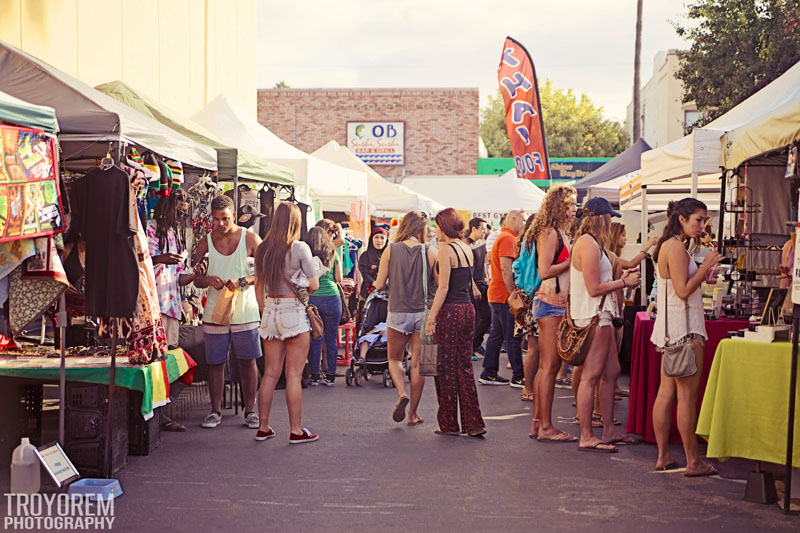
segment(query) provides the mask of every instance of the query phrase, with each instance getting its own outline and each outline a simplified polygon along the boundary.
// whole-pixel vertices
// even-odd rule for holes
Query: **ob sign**
[[[389,121],[385,122],[373,121],[347,121],[347,146],[356,156],[369,165],[386,165],[399,166],[404,165],[404,138],[405,134],[403,121]]]

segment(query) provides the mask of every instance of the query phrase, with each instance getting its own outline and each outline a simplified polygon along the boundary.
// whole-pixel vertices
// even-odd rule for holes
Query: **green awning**
[[[54,109],[48,107],[31,104],[0,91],[0,121],[17,126],[39,129],[54,134],[58,132],[58,124]]]
[[[120,81],[114,81],[96,86],[97,90],[176,131],[194,141],[217,150],[219,166],[220,157],[226,160],[232,150],[236,150],[236,172],[238,179],[287,185],[294,185],[294,170],[256,156],[248,152],[226,144],[208,130],[151,98],[141,93]],[[221,180],[230,177],[226,171],[231,165],[223,165],[219,167]]]

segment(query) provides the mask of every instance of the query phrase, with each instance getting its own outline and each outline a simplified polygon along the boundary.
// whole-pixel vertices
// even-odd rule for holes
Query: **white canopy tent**
[[[546,193],[534,185],[528,180],[518,178],[516,170],[512,168],[489,185],[478,191],[471,197],[467,199],[463,208],[472,212],[485,211],[506,213],[514,209],[523,209],[530,214],[539,210]]]
[[[367,173],[368,203],[377,211],[393,213],[403,213],[414,210],[420,210],[432,215],[445,207],[439,202],[399,185],[388,182],[347,148],[339,145],[333,139],[311,154],[321,160],[354,170]]]
[[[595,185],[588,186],[587,194],[584,203],[590,199],[596,197],[602,197],[615,204],[620,204],[620,189],[626,184],[636,177],[641,175],[641,170],[637,170]]]
[[[704,127],[695,129],[691,134],[666,145],[642,154],[642,183],[647,184],[670,181],[680,178],[721,172],[720,165],[724,163],[727,168],[732,168],[723,160],[723,137],[726,133],[758,120],[773,113],[779,114],[791,108],[791,102],[798,106],[797,101],[800,96],[800,63],[793,66],[777,79]],[[741,134],[740,143],[745,142],[746,134]],[[756,142],[753,149],[760,150],[759,146]]]
[[[366,198],[368,194],[366,173],[335,165],[303,152],[281,139],[248,115],[224,94],[220,94],[196,114],[191,119],[207,128],[226,142],[285,166],[292,168],[295,172],[296,195],[303,201],[307,198],[319,198],[324,210],[349,212],[351,203],[358,198]]]

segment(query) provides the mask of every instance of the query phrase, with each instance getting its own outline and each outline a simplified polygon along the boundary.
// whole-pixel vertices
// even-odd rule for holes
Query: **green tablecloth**
[[[158,362],[143,366],[130,366],[123,357],[117,357],[117,365],[115,375],[115,384],[130,389],[134,389],[143,392],[141,411],[145,419],[152,417],[154,406],[165,403],[169,384],[186,375],[184,383],[191,384],[196,364],[182,349],[178,348],[168,353],[168,359],[164,362]],[[107,367],[70,367],[70,358],[67,359],[66,380],[76,382],[108,384],[110,371],[110,357],[95,359],[98,361],[107,361]],[[8,365],[0,365],[0,376],[24,378],[48,381],[58,381],[60,371],[58,367],[21,367],[15,368],[10,360]],[[162,377],[164,365],[166,367],[167,383]]]
[[[718,345],[709,377],[698,422],[697,433],[708,441],[707,457],[723,459],[738,457],[781,464],[785,463],[788,420],[788,401],[790,381],[791,344],[786,342],[762,343],[731,339],[725,339]],[[798,397],[794,434],[793,466],[800,467],[800,393]]]

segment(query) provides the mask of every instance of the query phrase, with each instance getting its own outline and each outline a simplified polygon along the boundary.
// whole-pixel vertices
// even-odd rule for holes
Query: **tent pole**
[[[644,248],[647,239],[648,221],[647,194],[647,185],[642,185],[641,190],[641,243]],[[646,285],[646,257],[644,257],[640,265],[640,303],[643,307],[647,305],[648,296],[646,292],[647,283]]]
[[[788,416],[787,442],[784,489],[784,514],[790,514],[790,507],[792,484],[791,486],[792,476],[794,439],[795,416],[795,409],[797,385],[798,349],[798,331],[800,331],[800,305],[795,304],[793,307],[793,325],[790,382]]]
[[[56,314],[56,325],[59,330],[60,357],[59,386],[59,435],[58,440],[62,448],[65,444],[65,424],[66,394],[65,387],[66,383],[65,354],[65,346],[66,324],[67,317],[65,299],[65,292],[62,292],[59,298],[58,306],[58,310]]]
[[[698,173],[696,172],[692,172],[691,191],[691,197],[695,199],[696,199],[698,195]]]

